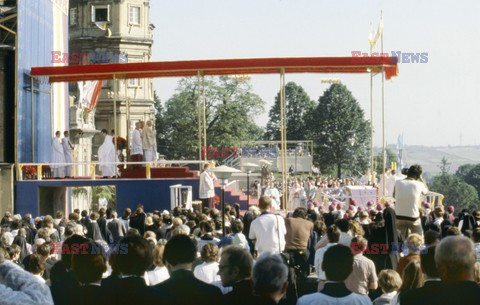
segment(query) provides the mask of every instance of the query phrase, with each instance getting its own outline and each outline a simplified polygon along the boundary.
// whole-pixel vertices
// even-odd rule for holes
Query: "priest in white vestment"
[[[387,189],[387,185],[389,178],[390,180],[390,175],[391,169],[389,168],[388,167],[385,171],[385,173],[381,175],[379,180],[378,187],[378,197],[380,198],[388,196],[387,193],[388,193]]]
[[[267,196],[271,197],[272,201],[272,206],[276,211],[280,210],[280,195],[278,189],[274,186],[274,182],[272,181],[270,181],[267,188],[265,189],[264,194],[266,196]]]
[[[146,126],[143,128],[142,137],[142,141],[145,161],[147,162],[156,161],[156,153],[157,155],[156,146],[156,133],[153,127],[152,120],[151,122],[150,120],[146,122]]]
[[[306,194],[304,189],[297,180],[292,187],[289,190],[288,210],[294,210],[299,207],[307,207]]]
[[[136,162],[140,162],[144,161],[143,158],[143,154],[142,135],[141,137],[142,131],[142,123],[140,122],[136,122],[135,127],[135,128],[132,133],[131,149],[130,153],[131,161]],[[140,164],[135,164],[131,166],[134,168],[138,167],[142,167],[141,166]]]
[[[102,135],[104,135],[104,140],[103,144],[99,147],[98,152],[98,156],[99,166],[101,173],[103,177],[112,177],[116,176],[116,165],[112,163],[115,162],[115,148],[113,142],[113,137],[107,133],[106,129],[102,129]]]
[[[68,131],[64,131],[64,138],[62,139],[62,143],[65,159],[65,163],[72,163],[73,161],[72,155],[74,147],[69,138],[69,133]],[[72,167],[71,165],[67,165],[66,167],[65,165],[65,178],[70,178],[71,176],[71,171]]]
[[[215,175],[211,171],[211,166],[209,162],[204,165],[203,171],[200,176],[199,191],[199,197],[202,202],[202,206],[208,208],[214,208],[214,204],[213,199],[215,195],[215,189],[214,182],[216,179]]]
[[[64,176],[64,165],[57,165],[54,163],[65,163],[65,157],[63,147],[61,143],[60,137],[61,135],[60,131],[56,131],[55,136],[52,141],[52,157],[51,161],[52,165],[50,165],[50,166],[53,171],[53,177],[58,178],[63,178]]]

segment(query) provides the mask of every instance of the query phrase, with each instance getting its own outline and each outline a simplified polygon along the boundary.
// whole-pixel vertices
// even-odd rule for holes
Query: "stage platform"
[[[168,178],[134,179],[118,178],[120,179],[98,179],[94,180],[86,179],[57,179],[17,181],[15,213],[23,214],[28,213],[35,215],[43,215],[52,213],[59,209],[67,213],[72,212],[72,207],[70,197],[72,187],[109,185],[115,186],[116,192],[116,209],[120,215],[125,208],[135,209],[138,203],[143,204],[146,211],[161,210],[170,210],[170,186],[180,184],[188,186],[192,186],[193,194],[193,198],[198,198],[199,178],[180,178],[182,179]],[[66,202],[64,206],[57,202]],[[43,195],[50,192],[51,194]]]
[[[72,212],[74,208],[70,199],[72,187],[84,187],[103,186],[108,185],[115,186],[116,192],[116,209],[120,216],[125,208],[135,209],[139,203],[143,204],[146,212],[150,212],[154,210],[171,210],[170,195],[170,186],[180,184],[186,186],[192,186],[193,193],[192,198],[197,201],[198,196],[199,182],[199,178],[154,178],[150,179],[134,178],[101,179],[100,177],[94,180],[84,178],[66,179],[29,180],[17,181],[16,186],[16,196],[15,213],[21,214],[30,213],[34,216],[44,215],[48,214],[52,215],[56,210],[61,210],[66,214]],[[230,204],[239,203],[242,210],[248,209],[247,196],[241,192],[232,189],[227,187],[225,191],[225,203]],[[221,189],[217,182],[214,190],[219,199],[221,195]],[[250,205],[254,204],[258,204],[258,199],[252,196],[250,198]]]

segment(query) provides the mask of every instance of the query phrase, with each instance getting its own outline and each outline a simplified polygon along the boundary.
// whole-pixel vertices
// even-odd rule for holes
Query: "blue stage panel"
[[[68,187],[89,186],[112,185],[116,187],[116,201],[117,206],[116,210],[120,213],[126,208],[135,209],[138,203],[144,204],[145,211],[150,212],[154,210],[170,210],[170,186],[179,184],[192,186],[193,194],[193,199],[198,198],[199,179],[190,179],[186,178],[184,179],[110,179],[88,180],[53,180],[31,181],[17,181],[15,213],[21,214],[30,213],[36,217],[39,213],[39,189],[42,187]]]

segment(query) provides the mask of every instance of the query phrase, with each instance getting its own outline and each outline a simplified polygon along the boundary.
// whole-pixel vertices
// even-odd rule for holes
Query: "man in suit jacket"
[[[88,239],[82,236],[76,235],[72,235],[64,241],[62,248],[65,248],[61,255],[61,261],[57,262],[52,268],[50,274],[51,285],[50,288],[55,305],[70,305],[72,302],[72,297],[79,285],[78,281],[71,268],[72,256],[70,249],[73,249],[73,245],[77,246],[83,244],[88,243]]]
[[[249,304],[253,304],[253,283],[252,278],[253,260],[251,254],[244,248],[236,245],[223,248],[218,273],[221,277],[222,285],[226,287],[232,286],[232,291],[224,295],[224,304],[238,305]]]
[[[100,285],[103,273],[107,270],[106,261],[104,255],[97,249],[102,249],[100,244],[94,243],[84,243],[82,248],[84,250],[72,255],[72,269],[76,277],[80,284],[79,286],[75,287],[73,295],[71,297],[72,304],[77,305],[89,304],[94,305],[103,305],[107,296],[104,294]]]
[[[118,251],[115,255],[115,264],[121,274],[120,279],[113,282],[111,286],[105,288],[104,294],[109,296],[108,300],[103,304],[108,305],[126,304],[124,305],[143,304],[159,304],[166,305],[179,304],[174,301],[174,297],[161,289],[157,289],[147,286],[143,277],[146,271],[151,265],[153,261],[153,255],[151,247],[149,243],[144,237],[137,236],[128,236],[120,240],[121,247],[119,247]]]
[[[90,216],[90,221],[87,225],[87,232],[86,237],[91,239],[94,241],[102,241],[103,239],[100,228],[97,222],[98,218],[99,218],[99,214],[95,212],[92,212]]]
[[[126,234],[127,232],[126,228],[123,222],[117,218],[117,212],[113,211],[111,214],[112,220],[108,223],[107,227],[108,229],[111,234],[113,241],[113,243],[117,244]]]
[[[445,287],[444,283],[440,279],[438,271],[435,264],[435,253],[436,245],[427,248],[425,253],[420,254],[421,262],[421,267],[422,271],[426,274],[426,279],[423,287],[411,289],[404,292],[400,297],[400,301],[402,305],[406,305],[423,304],[434,296],[438,295]]]
[[[162,290],[173,295],[178,305],[189,305],[193,304],[202,305],[211,305],[222,304],[222,294],[219,288],[205,283],[195,278],[192,271],[192,265],[196,255],[197,249],[194,242],[186,235],[176,235],[169,240],[165,247],[163,259],[165,264],[168,269],[170,274],[170,278],[154,287]]]
[[[100,208],[99,211],[99,218],[97,221],[100,231],[104,241],[110,242],[109,241],[108,237],[109,233],[107,227],[106,210],[105,208]]]

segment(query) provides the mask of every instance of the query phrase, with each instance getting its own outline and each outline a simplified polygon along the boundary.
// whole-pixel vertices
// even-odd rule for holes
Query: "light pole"
[[[233,173],[237,173],[241,172],[241,171],[234,168],[223,165],[222,166],[216,167],[212,169],[212,172],[216,175],[219,180],[220,178],[221,190],[221,206],[222,224],[222,228],[223,236],[227,235],[226,234],[225,221],[225,213],[224,204],[225,206],[224,197],[224,191],[225,187],[228,183],[228,180]]]
[[[250,187],[249,180],[249,175],[256,169],[260,166],[254,163],[249,162],[244,164],[242,166],[244,170],[247,174],[247,210],[249,207]]]

